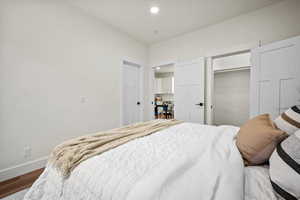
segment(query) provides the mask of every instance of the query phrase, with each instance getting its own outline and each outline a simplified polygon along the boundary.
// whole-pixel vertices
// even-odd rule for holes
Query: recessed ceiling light
[[[150,13],[153,14],[158,14],[160,10],[159,7],[155,6],[152,6],[150,9]]]
[[[157,70],[160,70],[160,67],[156,67]]]

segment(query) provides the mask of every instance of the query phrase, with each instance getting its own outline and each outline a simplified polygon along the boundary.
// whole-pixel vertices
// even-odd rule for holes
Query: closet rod
[[[215,69],[214,73],[218,73],[231,72],[245,70],[249,70],[250,68],[250,66],[245,66],[247,67],[241,67],[228,69],[216,70]]]

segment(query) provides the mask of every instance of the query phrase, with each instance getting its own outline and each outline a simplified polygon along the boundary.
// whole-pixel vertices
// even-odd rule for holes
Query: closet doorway
[[[212,119],[212,123],[215,125],[231,125],[240,126],[246,122],[249,118],[249,110],[250,88],[250,70],[251,66],[250,61],[250,51],[245,51],[243,52],[236,53],[213,57],[212,61],[213,75],[213,86],[212,90],[213,92],[212,96],[213,100]]]

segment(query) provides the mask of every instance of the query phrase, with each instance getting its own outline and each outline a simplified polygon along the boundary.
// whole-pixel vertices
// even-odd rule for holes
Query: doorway
[[[121,119],[121,125],[126,125],[142,121],[142,69],[141,65],[131,62],[127,61],[123,61],[122,64],[122,71],[121,69],[122,75],[121,87],[122,89],[121,99],[122,97],[121,104],[121,112],[122,110]]]
[[[251,68],[250,57],[251,55],[249,51],[244,52],[240,52],[232,54],[214,57],[212,61],[213,75],[213,89],[212,87],[213,95],[213,106],[212,115],[213,113],[212,124],[215,125],[231,125],[240,126],[246,122],[249,118],[249,110],[250,88],[250,66]]]
[[[173,119],[174,117],[174,64],[169,64],[165,65],[159,66],[153,68],[154,78],[154,100],[153,117],[156,119]]]
[[[152,104],[153,108],[151,114],[153,119],[157,119],[161,118],[166,119],[171,119],[173,118],[187,122],[191,122],[204,124],[204,117],[205,105],[204,101],[205,93],[205,59],[203,57],[191,60],[179,62],[175,62],[162,65],[158,65],[152,68],[153,73],[151,73],[153,99]]]

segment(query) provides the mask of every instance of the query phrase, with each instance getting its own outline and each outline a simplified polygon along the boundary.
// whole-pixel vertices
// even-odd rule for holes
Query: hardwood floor
[[[4,181],[0,182],[0,198],[3,198],[7,196],[25,189],[30,187],[33,183],[40,175],[43,172],[44,168],[41,168],[20,176]]]

